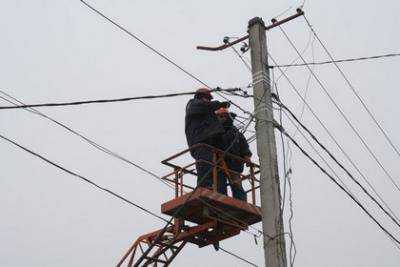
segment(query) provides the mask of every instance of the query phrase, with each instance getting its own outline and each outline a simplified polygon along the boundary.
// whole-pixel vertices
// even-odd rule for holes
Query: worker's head
[[[234,113],[233,112],[229,112],[229,109],[227,108],[221,108],[214,112],[217,115],[218,119],[223,125],[225,127],[231,127],[233,126],[233,122],[235,118],[237,115]]]
[[[230,115],[229,110],[228,108],[221,107],[221,108],[215,111],[215,113],[220,121],[223,122],[224,122],[229,119]]]
[[[205,101],[212,101],[210,100],[214,97],[212,97],[211,90],[207,88],[199,88],[196,92],[194,97],[198,99],[201,99]]]

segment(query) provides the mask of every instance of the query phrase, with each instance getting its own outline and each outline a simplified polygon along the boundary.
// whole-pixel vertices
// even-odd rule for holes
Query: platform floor
[[[249,203],[232,198],[205,188],[200,187],[193,193],[188,193],[182,196],[164,203],[161,206],[161,212],[167,215],[182,218],[193,223],[202,224],[208,222],[213,219],[217,218],[222,221],[236,221],[236,224],[243,225],[251,225],[261,221],[261,212],[260,208]],[[182,208],[183,204],[187,201],[186,205]]]

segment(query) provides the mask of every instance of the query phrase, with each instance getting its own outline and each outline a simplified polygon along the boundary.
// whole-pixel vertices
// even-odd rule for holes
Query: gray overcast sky
[[[199,84],[89,10],[77,0],[2,0],[0,4],[0,89],[28,103],[136,96],[193,90]],[[1,168],[0,177],[0,266],[113,266],[136,237],[164,226],[160,221],[102,192],[2,141],[0,145]],[[90,0],[89,2],[172,58],[212,86],[243,86],[249,84],[252,76],[231,50],[215,53],[196,51],[195,46],[201,44],[219,44],[224,36],[241,36],[246,33],[248,20],[256,16],[263,17],[266,22],[288,8],[294,8],[283,16],[291,14],[302,1],[176,1]],[[340,191],[292,146],[294,232],[297,249],[296,266],[399,266],[400,253],[382,232]],[[59,108],[41,108],[43,112],[66,124],[130,159],[160,174],[169,172],[159,163],[162,159],[186,147],[183,128],[184,108],[189,97],[123,103]],[[0,114],[1,133],[69,168],[76,171],[150,209],[159,213],[161,203],[173,197],[171,190],[141,171],[100,152],[47,120],[22,110],[2,110]],[[304,9],[311,22],[332,53],[338,58],[354,57],[399,52],[400,2],[395,0],[379,1],[308,1]],[[398,91],[400,59],[391,59],[342,64],[343,68],[396,144],[400,146]],[[399,193],[371,158],[322,92],[315,81],[311,81],[308,96],[310,104],[390,206],[396,214],[400,214]],[[333,66],[315,67],[316,72],[397,182],[400,183],[399,159],[384,140]],[[188,245],[176,259],[173,266],[246,266],[243,262],[209,247],[201,249]],[[252,237],[244,233],[222,243],[225,247],[258,264],[263,265],[262,242],[256,245]],[[287,63],[297,56],[276,28],[268,34],[269,51],[281,63]],[[309,39],[309,29],[302,18],[283,26],[299,48],[303,50]],[[320,138],[352,171],[356,173],[307,110],[302,119]],[[299,115],[302,104],[282,78],[278,84],[282,100]],[[289,70],[288,74],[303,93],[309,73],[303,68]],[[359,193],[355,191],[376,216],[400,239],[400,232]],[[318,43],[313,43],[315,61],[328,59]],[[252,99],[234,99],[248,110],[252,110]],[[310,46],[304,55],[312,61],[312,50]],[[303,146],[310,151],[306,143],[297,135]],[[293,127],[285,121],[286,127],[293,133]],[[349,186],[351,182],[338,170]]]

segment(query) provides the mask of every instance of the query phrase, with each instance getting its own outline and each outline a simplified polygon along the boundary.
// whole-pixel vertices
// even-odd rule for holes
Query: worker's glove
[[[246,161],[246,166],[249,167],[252,165],[251,158],[252,157],[247,156],[245,158],[244,156],[245,163]]]
[[[230,102],[224,101],[226,102],[221,102],[221,107],[225,108],[229,108],[230,106]]]

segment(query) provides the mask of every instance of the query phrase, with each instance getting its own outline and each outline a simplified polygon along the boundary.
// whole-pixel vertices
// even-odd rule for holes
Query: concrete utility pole
[[[265,263],[266,267],[287,267],[284,233],[280,199],[280,188],[275,137],[274,131],[270,76],[268,66],[265,24],[261,18],[255,17],[249,21],[248,29],[249,35],[249,44],[251,52],[251,60],[253,81],[254,109],[256,124],[257,150],[260,163],[260,178],[261,182],[260,191],[262,218],[264,236],[263,239],[264,243]]]

